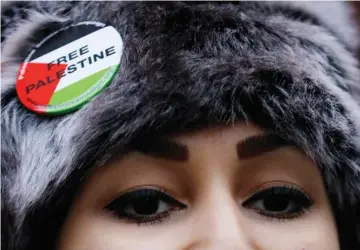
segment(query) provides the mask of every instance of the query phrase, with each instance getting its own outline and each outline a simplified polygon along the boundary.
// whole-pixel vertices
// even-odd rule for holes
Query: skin
[[[211,128],[200,131],[168,137],[173,141],[187,147],[186,159],[169,159],[134,151],[99,168],[89,175],[81,191],[73,204],[59,239],[58,250],[138,250],[142,249],[153,250],[217,250],[224,249],[259,250],[339,250],[336,226],[326,194],[320,173],[316,165],[296,147],[286,145],[255,156],[240,156],[237,150],[238,143],[249,137],[266,133],[253,125],[237,124],[237,125]],[[168,218],[158,221],[142,224],[119,218],[103,208],[122,194],[145,187],[164,189],[174,199],[186,205],[186,208],[171,212]],[[303,213],[293,218],[284,218],[280,219],[263,215],[258,212],[256,205],[244,206],[244,202],[257,192],[271,187],[284,185],[296,187],[312,199],[313,205]]]

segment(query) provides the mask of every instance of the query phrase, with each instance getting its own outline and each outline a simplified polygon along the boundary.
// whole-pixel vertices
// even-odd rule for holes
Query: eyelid
[[[132,201],[132,199],[150,197],[148,196],[153,196],[158,198],[168,203],[171,203],[186,207],[187,206],[183,204],[165,192],[152,188],[151,189],[147,188],[141,188],[143,189],[139,189],[124,193],[113,200],[105,206],[105,209],[114,210],[120,206],[120,207],[125,204]]]
[[[305,193],[297,188],[283,185],[284,186],[273,186],[256,192],[249,198],[243,202],[243,206],[244,204],[245,206],[249,203],[255,202],[256,201],[261,200],[265,197],[267,197],[270,195],[274,195],[287,196],[292,197],[298,200],[298,202],[300,198],[304,203],[309,205],[310,207],[313,203],[313,202],[311,198]],[[275,192],[277,188],[279,193],[275,193]]]
[[[155,190],[159,192],[163,193],[167,195],[173,199],[187,206],[188,207],[189,202],[182,200],[184,199],[177,198],[180,197],[171,191],[163,187],[149,184],[141,185],[132,186],[131,188],[129,188],[124,190],[117,194],[112,196],[113,198],[105,203],[104,208],[114,201],[118,199],[120,197],[128,193],[143,189],[150,189]]]
[[[255,187],[248,192],[249,195],[248,195],[242,199],[243,201],[242,203],[246,202],[249,199],[255,194],[256,194],[272,187],[276,187],[281,186],[279,187],[295,188],[302,192],[308,199],[314,202],[314,198],[307,192],[302,188],[296,184],[291,182],[279,180],[277,180],[273,181],[267,182]]]

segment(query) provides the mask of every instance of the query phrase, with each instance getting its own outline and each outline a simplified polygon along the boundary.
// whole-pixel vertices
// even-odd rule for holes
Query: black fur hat
[[[125,153],[130,142],[146,134],[178,132],[187,129],[196,129],[214,124],[231,124],[237,121],[250,121],[265,129],[274,131],[298,146],[317,163],[321,170],[336,218],[340,237],[341,249],[360,249],[360,73],[354,52],[360,41],[350,17],[350,10],[345,2],[320,3],[248,2],[72,2],[7,2],[2,5],[1,150],[2,226],[2,249],[52,249],[55,238],[82,178],[87,170],[106,161],[115,154]],[[16,77],[19,66],[33,46],[54,30],[71,23],[90,20],[104,22],[116,27],[125,42],[120,69],[111,85],[78,111],[62,116],[48,117],[29,112],[18,100],[15,89]]]

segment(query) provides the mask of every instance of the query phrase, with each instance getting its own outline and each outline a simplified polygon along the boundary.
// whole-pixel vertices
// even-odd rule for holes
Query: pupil
[[[159,199],[156,197],[147,197],[143,198],[140,198],[136,199],[132,202],[132,206],[135,212],[139,214],[147,215],[156,213],[157,209],[158,211],[159,203]]]
[[[286,210],[286,207],[287,209],[289,203],[289,199],[286,197],[278,195],[274,195],[270,197],[265,199],[264,200],[264,208],[267,210],[277,212]]]

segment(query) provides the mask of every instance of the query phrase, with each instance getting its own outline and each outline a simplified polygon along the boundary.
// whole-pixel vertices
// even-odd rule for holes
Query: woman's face
[[[234,126],[218,127],[188,134],[164,138],[149,138],[134,146],[134,150],[121,159],[116,159],[90,174],[73,204],[59,239],[59,250],[221,250],[229,249],[248,250],[339,250],[335,223],[318,168],[314,163],[299,150],[274,135],[250,125],[239,124]]]

